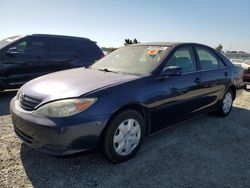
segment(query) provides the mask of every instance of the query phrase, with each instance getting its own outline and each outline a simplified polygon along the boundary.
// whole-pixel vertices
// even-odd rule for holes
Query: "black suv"
[[[0,41],[0,90],[17,88],[26,82],[34,78],[53,72],[78,67],[87,67],[93,64],[97,60],[103,57],[104,55],[101,49],[96,44],[96,43],[86,38],[53,35],[33,34],[34,35],[20,36],[13,36]]]

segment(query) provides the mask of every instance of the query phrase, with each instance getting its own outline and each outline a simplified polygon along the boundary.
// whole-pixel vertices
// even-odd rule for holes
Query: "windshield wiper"
[[[121,72],[114,71],[107,68],[103,68],[105,69],[95,69],[97,70],[106,72],[110,72],[114,73],[121,74]]]

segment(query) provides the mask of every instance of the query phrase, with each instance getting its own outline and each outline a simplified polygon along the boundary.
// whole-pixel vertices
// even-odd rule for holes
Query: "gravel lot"
[[[50,157],[35,151],[25,146],[13,133],[11,119],[9,115],[8,105],[10,100],[15,94],[15,92],[10,92],[0,93],[0,187],[91,187],[201,187],[250,187],[250,92],[244,92],[242,96],[235,101],[233,110],[229,116],[225,118],[220,118],[210,115],[203,115],[191,120],[186,121],[146,139],[143,146],[135,158],[123,164],[115,165],[108,162],[99,154],[91,154],[78,156],[73,158],[61,159]]]

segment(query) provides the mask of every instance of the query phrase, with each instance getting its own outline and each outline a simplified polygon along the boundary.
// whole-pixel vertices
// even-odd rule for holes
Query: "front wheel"
[[[111,122],[106,126],[108,126],[103,139],[103,146],[102,148],[104,153],[112,162],[116,163],[120,163],[128,160],[132,158],[138,151],[141,145],[144,138],[145,132],[145,125],[144,120],[140,113],[136,111],[132,110],[127,110],[122,112],[115,116]]]
[[[230,112],[232,108],[233,100],[233,93],[231,89],[228,89],[224,95],[222,101],[221,101],[217,110],[217,114],[222,117],[223,117],[227,116]]]

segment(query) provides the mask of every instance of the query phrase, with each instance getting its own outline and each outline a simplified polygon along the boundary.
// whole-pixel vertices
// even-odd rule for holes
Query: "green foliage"
[[[215,48],[218,52],[222,52],[223,47],[220,43],[219,46]]]
[[[136,38],[134,38],[133,43],[134,44],[135,44],[139,43]]]
[[[128,45],[140,43],[135,37],[133,40],[132,42],[132,40],[128,38],[129,39],[125,39],[125,41],[124,45]]]

